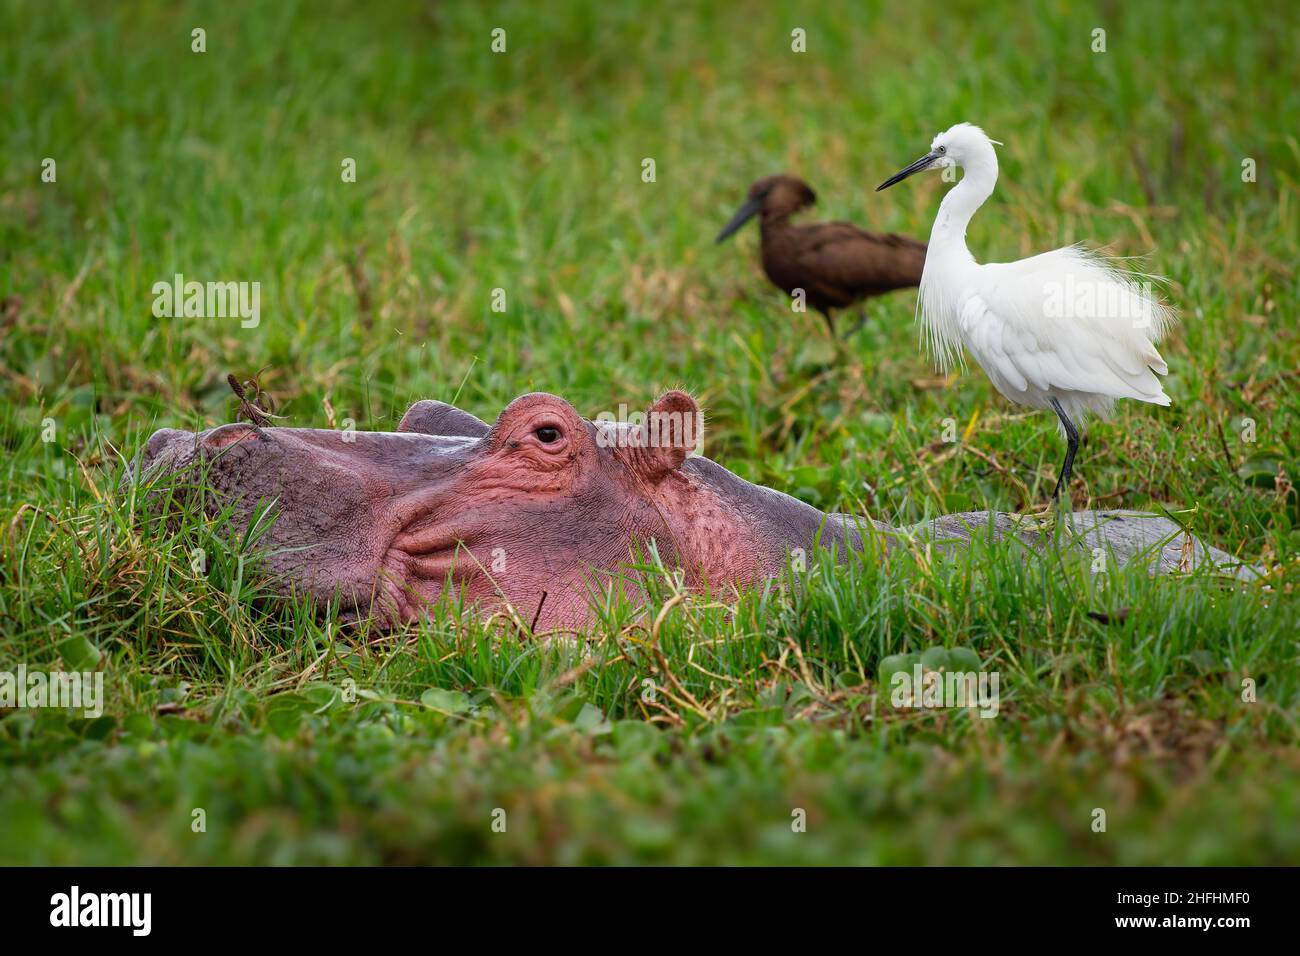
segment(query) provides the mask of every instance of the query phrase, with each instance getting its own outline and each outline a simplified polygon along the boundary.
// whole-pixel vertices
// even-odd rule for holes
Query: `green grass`
[[[1300,21],[1293,5],[1047,4],[1029,11],[978,3],[819,6],[700,3],[678,12],[635,3],[117,5],[3,4],[0,203],[0,667],[52,668],[97,655],[109,698],[95,722],[47,710],[0,711],[0,862],[408,862],[1293,863],[1300,859],[1296,580],[1300,548],[1297,258],[1300,251],[1300,87],[1290,77]],[[1048,418],[1009,407],[976,369],[942,381],[917,349],[911,293],[876,301],[865,331],[836,358],[815,315],[797,315],[758,275],[754,232],[716,249],[711,240],[756,176],[785,169],[804,175],[820,193],[819,216],[925,236],[943,187],[935,176],[876,195],[873,186],[921,152],[935,132],[965,118],[1002,141],[1000,186],[969,232],[980,259],[1008,259],[1085,238],[1165,274],[1183,322],[1168,342],[1170,409],[1128,404],[1089,431],[1077,468],[1074,505],[1176,511],[1201,537],[1270,569],[1267,588],[1200,575],[1163,579],[983,546],[954,562],[904,550],[726,600],[677,597],[671,573],[660,573],[649,609],[611,608],[587,640],[539,642],[449,601],[424,625],[387,637],[343,631],[291,601],[265,600],[253,540],[176,505],[166,521],[118,490],[124,464],[154,427],[205,427],[234,417],[225,373],[257,373],[294,425],[391,429],[412,399],[449,399],[490,421],[517,394],[538,388],[564,395],[584,414],[646,404],[668,385],[691,389],[709,414],[705,453],[740,474],[812,502],[902,524],[954,510],[1034,507],[1050,492],[1061,445]],[[972,647],[1003,682],[999,717],[894,708],[875,671],[882,656],[937,645]],[[174,275],[262,283],[262,323],[152,317],[152,285]],[[792,28],[807,30],[808,54],[789,52]],[[507,29],[508,53],[490,53],[492,28]],[[189,51],[193,27],[207,29],[207,53]],[[340,182],[342,158],[357,159],[358,182]],[[209,552],[206,575],[190,568],[191,548]],[[941,441],[946,418],[965,436],[956,447]],[[57,160],[57,183],[40,182],[43,158]],[[1095,27],[1107,30],[1107,53],[1090,51]],[[656,183],[641,182],[643,158],[656,159]]]

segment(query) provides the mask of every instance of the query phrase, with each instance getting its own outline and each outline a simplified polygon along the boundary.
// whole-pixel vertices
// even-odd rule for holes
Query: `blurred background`
[[[116,668],[108,724],[0,720],[0,858],[30,862],[632,862],[1293,862],[1297,846],[1294,610],[1287,610],[1297,551],[1297,253],[1300,249],[1300,6],[1287,2],[892,3],[384,2],[81,3],[4,0],[0,5],[0,535],[0,661],[58,661],[55,642],[77,635]],[[289,425],[391,429],[414,399],[450,400],[489,421],[520,392],[558,392],[586,415],[645,406],[666,386],[690,389],[708,413],[705,453],[738,473],[816,504],[900,523],[971,508],[1028,509],[1049,496],[1062,449],[1050,418],[1008,406],[978,370],[942,377],[918,347],[911,290],[872,301],[866,328],[842,348],[762,277],[753,225],[721,247],[712,242],[757,177],[784,170],[806,178],[820,198],[810,216],[926,238],[945,185],[935,174],[879,194],[873,188],[963,119],[1000,140],[1001,181],[967,236],[978,259],[995,262],[1085,240],[1163,275],[1183,322],[1161,349],[1171,365],[1168,410],[1128,403],[1089,432],[1077,471],[1075,507],[1169,508],[1214,545],[1290,569],[1271,592],[1227,595],[1211,582],[1181,592],[1129,581],[1132,618],[1087,619],[1076,579],[1044,581],[1017,567],[957,568],[938,585],[924,568],[869,569],[863,581],[824,580],[805,601],[752,600],[665,625],[665,650],[699,694],[721,694],[716,723],[684,714],[662,733],[639,712],[632,663],[590,671],[547,711],[534,692],[581,663],[581,653],[440,623],[394,646],[351,648],[357,676],[391,696],[340,716],[311,695],[318,653],[343,646],[304,616],[264,619],[238,581],[193,579],[184,554],[159,554],[107,500],[122,463],[154,428],[212,426],[237,414],[225,377],[257,378]],[[879,655],[948,640],[971,644],[1021,688],[993,730],[943,716],[870,723],[870,680]],[[261,321],[154,317],[154,283],[259,281]],[[1238,708],[1239,673],[1280,674],[1269,706]],[[833,697],[772,671],[796,642]],[[450,722],[413,702],[428,688],[476,709],[476,721]],[[527,821],[498,841],[483,822],[504,799]],[[1085,814],[1105,798],[1122,839],[1094,839]],[[191,841],[190,807],[209,808],[219,840]],[[809,835],[791,840],[789,806],[810,807]],[[942,440],[952,421],[970,454]]]

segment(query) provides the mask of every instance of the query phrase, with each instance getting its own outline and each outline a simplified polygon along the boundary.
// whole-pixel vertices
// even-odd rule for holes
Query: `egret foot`
[[[1011,514],[1009,517],[1017,532],[1035,532],[1041,535],[1049,535],[1055,526],[1057,515],[1057,509],[1054,503],[1039,511]]]

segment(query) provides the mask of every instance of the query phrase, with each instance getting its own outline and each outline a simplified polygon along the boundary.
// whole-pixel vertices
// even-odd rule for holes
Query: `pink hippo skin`
[[[654,546],[665,566],[682,568],[688,586],[726,592],[780,573],[793,549],[836,547],[843,558],[862,548],[861,530],[930,535],[942,546],[962,546],[973,534],[1016,535],[1035,545],[1035,535],[1017,529],[1006,515],[981,512],[950,516],[901,532],[851,516],[825,513],[788,495],[745,481],[706,458],[689,455],[698,436],[680,423],[698,421],[698,406],[685,392],[671,390],[649,408],[643,426],[586,421],[568,402],[552,394],[530,393],[513,400],[491,427],[456,407],[433,401],[416,402],[394,432],[355,432],[232,424],[196,433],[164,429],[151,436],[141,456],[146,482],[168,473],[206,474],[209,512],[233,504],[238,524],[246,525],[258,508],[273,503],[276,518],[265,538],[267,566],[282,591],[307,594],[317,605],[339,599],[346,617],[391,626],[417,619],[450,580],[484,610],[510,604],[521,621],[542,631],[590,625],[592,595],[604,594],[618,579],[635,601],[637,576],[625,572],[636,550]],[[1149,552],[1157,569],[1170,570],[1189,561],[1178,527],[1163,517],[1082,511],[1073,516],[1081,547],[1105,546],[1123,561]],[[1232,563],[1230,556],[1193,541],[1192,562]]]

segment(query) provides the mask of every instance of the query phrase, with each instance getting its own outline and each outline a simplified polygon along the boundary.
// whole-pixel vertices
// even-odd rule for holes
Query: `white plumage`
[[[1020,405],[1055,411],[1069,443],[1056,494],[1067,484],[1077,444],[1077,426],[1088,413],[1106,415],[1120,397],[1169,406],[1170,400],[1157,376],[1169,372],[1155,345],[1175,322],[1175,315],[1152,291],[1147,277],[1125,271],[1110,260],[1079,246],[1069,246],[1010,263],[976,263],[964,237],[969,220],[992,192],[999,172],[993,143],[980,128],[964,122],[935,137],[929,153],[878,187],[882,189],[924,169],[960,165],[966,175],[943,199],[931,233],[918,304],[923,341],[943,369],[951,369],[968,351],[1003,396]]]

